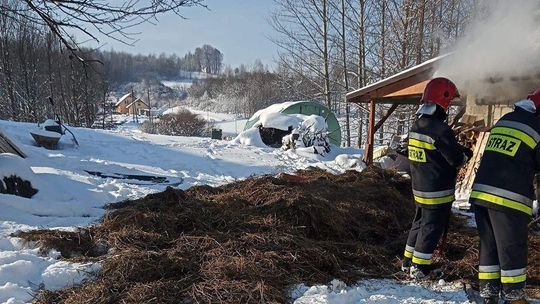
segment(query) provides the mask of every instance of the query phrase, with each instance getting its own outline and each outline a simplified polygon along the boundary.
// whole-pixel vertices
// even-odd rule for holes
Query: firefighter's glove
[[[469,148],[465,148],[463,152],[467,158],[467,159],[471,159],[473,156],[473,151]]]
[[[462,147],[463,155],[463,161],[460,167],[465,165],[472,157],[473,155],[473,151],[471,149],[464,147]]]
[[[402,144],[400,144],[396,147],[395,152],[399,154],[406,157],[408,156],[408,148],[406,143]]]

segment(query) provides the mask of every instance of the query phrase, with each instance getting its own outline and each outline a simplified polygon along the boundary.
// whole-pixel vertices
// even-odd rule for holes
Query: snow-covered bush
[[[158,120],[155,121],[152,127],[149,123],[141,125],[141,130],[145,131],[146,129],[150,134],[155,128],[155,133],[164,135],[185,136],[204,136],[208,131],[208,126],[206,121],[198,115],[186,110],[181,110],[177,112],[164,115]]]
[[[148,120],[146,120],[139,127],[142,132],[150,134],[156,134],[157,132],[156,127],[156,123],[152,123]],[[160,120],[156,121],[159,122],[159,121]]]
[[[312,148],[313,153],[324,155],[323,154],[330,152],[330,141],[329,137],[328,126],[324,118],[318,115],[286,114],[278,112],[265,112],[260,114],[258,123],[254,124],[252,128],[241,133],[234,141],[244,145],[281,147],[285,150],[300,148]]]
[[[285,150],[292,149],[299,147],[313,147],[313,152],[317,154],[324,154],[330,152],[330,143],[328,135],[329,133],[327,124],[323,117],[315,115],[308,116],[300,115],[295,116],[302,118],[297,128],[294,129],[291,134],[284,137],[282,142],[283,144],[282,148]]]

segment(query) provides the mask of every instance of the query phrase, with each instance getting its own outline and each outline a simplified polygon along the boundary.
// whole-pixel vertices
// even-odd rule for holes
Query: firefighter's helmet
[[[423,95],[421,101],[424,103],[432,103],[436,104],[440,106],[445,110],[447,110],[450,104],[453,99],[459,96],[459,94],[456,86],[453,82],[446,78],[440,77],[433,79],[429,81],[424,90]],[[538,97],[540,100],[540,93]]]
[[[538,88],[532,93],[527,96],[527,100],[528,99],[534,102],[534,103],[538,110],[539,107],[540,109],[540,88]]]

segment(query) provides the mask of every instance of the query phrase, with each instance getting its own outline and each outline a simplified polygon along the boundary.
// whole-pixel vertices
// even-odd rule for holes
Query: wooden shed
[[[347,94],[346,98],[348,102],[369,104],[368,133],[367,143],[365,147],[365,161],[370,164],[373,160],[374,135],[394,111],[401,105],[419,105],[424,88],[428,82],[434,75],[442,62],[449,59],[454,54],[446,54],[432,59],[382,80]],[[508,76],[504,77],[500,76],[487,77],[483,79],[468,79],[465,86],[457,85],[461,95],[460,100],[455,100],[451,105],[460,107],[458,118],[465,114],[484,120],[486,126],[491,127],[503,115],[512,110],[512,104],[516,101],[525,97],[530,92],[540,85],[540,73],[536,75]],[[386,104],[391,105],[387,113],[376,121],[375,104]],[[481,98],[477,97],[477,93],[473,93],[478,87],[482,87]]]
[[[364,158],[366,163],[372,163],[373,159],[374,135],[395,110],[401,105],[418,105],[424,89],[427,83],[433,76],[440,61],[449,55],[442,55],[377,82],[354,91],[347,94],[346,98],[348,102],[369,104],[368,131],[368,135]],[[391,105],[386,114],[379,118],[379,121],[376,122],[375,104],[387,104]]]
[[[503,115],[511,111],[513,103],[524,98],[536,88],[540,86],[540,73],[532,74],[527,75],[514,75],[485,77],[481,79],[467,79],[463,81],[464,77],[460,77],[463,84],[457,84],[461,95],[460,99],[453,101],[452,106],[458,106],[459,110],[454,120],[471,117],[473,121],[483,121],[484,129],[476,133],[473,149],[474,155],[472,160],[461,170],[456,189],[457,199],[464,200],[468,197],[486,142],[489,136],[489,127],[493,126]],[[346,97],[348,102],[369,104],[368,137],[365,149],[364,161],[369,164],[373,162],[374,135],[396,109],[401,105],[420,105],[420,100],[424,89],[428,81],[433,78],[442,61],[451,59],[452,54],[447,54],[432,59],[375,83],[349,93]],[[379,104],[386,104],[390,105],[388,112],[380,117],[376,117],[375,106]]]

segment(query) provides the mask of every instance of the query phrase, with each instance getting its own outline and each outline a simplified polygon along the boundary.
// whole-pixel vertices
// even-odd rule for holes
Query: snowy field
[[[354,286],[347,286],[342,282],[334,280],[327,286],[317,286],[309,287],[302,285],[293,291],[293,296],[300,296],[294,302],[294,304],[325,304],[329,303],[336,304],[375,303],[419,303],[432,304],[469,303],[467,297],[460,284],[449,284],[441,281],[437,284],[423,285],[412,283],[402,283],[391,280],[367,280],[360,282]]]
[[[185,80],[176,80],[178,81],[173,80],[161,81],[161,82],[163,85],[176,90],[184,90],[184,91],[188,89],[192,86],[193,83],[192,80],[188,79],[183,79]]]
[[[99,270],[99,264],[73,264],[58,260],[59,254],[54,251],[43,257],[32,244],[24,244],[17,238],[10,235],[18,231],[41,228],[64,229],[93,224],[104,214],[103,205],[164,190],[165,185],[146,182],[101,177],[90,175],[85,171],[96,171],[111,175],[123,174],[160,176],[184,189],[200,184],[221,185],[255,175],[274,174],[312,167],[316,167],[336,173],[357,167],[362,151],[334,147],[329,154],[322,156],[306,152],[282,151],[278,149],[254,147],[206,138],[193,138],[143,134],[138,129],[136,124],[128,122],[114,131],[108,131],[73,128],[81,147],[75,147],[66,135],[62,138],[59,149],[53,151],[35,146],[29,131],[37,127],[33,124],[0,121],[0,129],[17,143],[29,157],[25,161],[6,155],[0,155],[0,174],[7,175],[16,172],[31,179],[34,185],[41,189],[32,199],[0,194],[0,303],[26,303],[31,301],[33,292],[39,288],[56,289],[81,282],[87,273]],[[319,303],[466,303],[466,297],[460,286],[449,284],[432,287],[425,287],[386,280],[369,280],[354,286],[346,286],[334,282],[329,286],[299,286],[293,293],[298,304]]]

